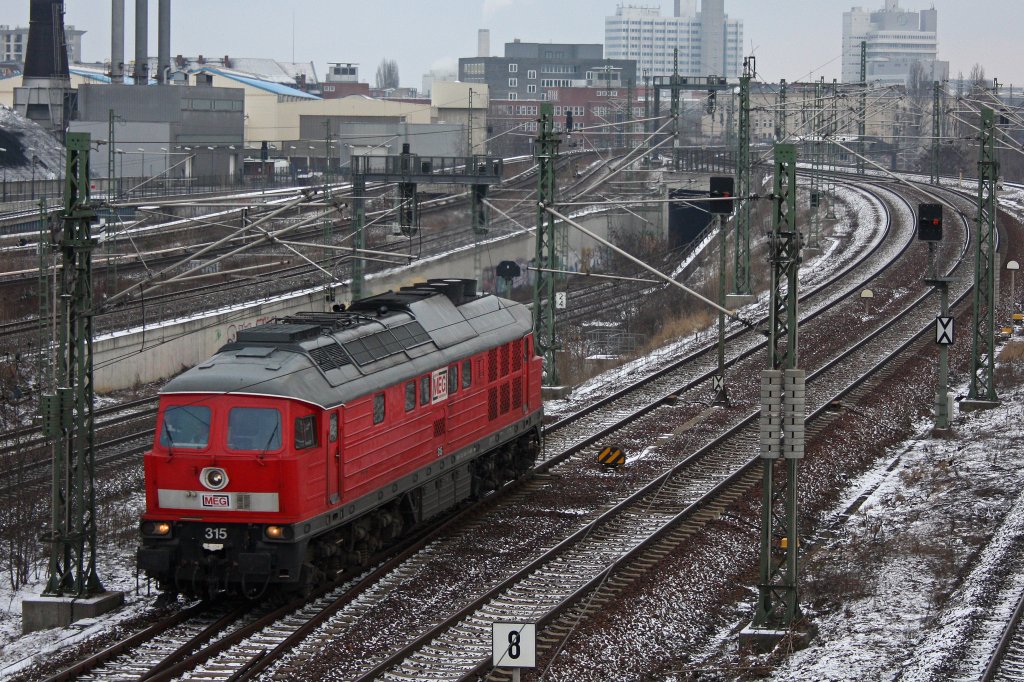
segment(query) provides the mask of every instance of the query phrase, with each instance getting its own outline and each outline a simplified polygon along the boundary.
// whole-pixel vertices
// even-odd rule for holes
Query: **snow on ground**
[[[951,439],[932,439],[929,419],[918,424],[919,435],[897,452],[891,472],[886,461],[851,484],[849,498],[836,506],[837,517],[865,490],[874,490],[845,526],[840,537],[827,543],[804,564],[806,609],[819,631],[809,647],[788,657],[772,676],[772,680],[912,680],[977,679],[999,631],[998,624],[985,623],[985,615],[1012,602],[1019,593],[1020,581],[1008,581],[1007,566],[1020,566],[1011,560],[1024,534],[1024,476],[1018,431],[1024,412],[1024,389],[1001,390],[1002,405],[996,409],[959,415]],[[1010,589],[999,589],[1007,581]]]
[[[60,651],[89,639],[116,631],[119,625],[142,617],[154,604],[158,592],[147,593],[146,582],[137,583],[134,558],[137,542],[133,532],[127,537],[118,532],[119,528],[134,529],[145,505],[140,471],[129,472],[97,483],[97,499],[104,500],[97,511],[98,544],[97,559],[97,573],[105,589],[125,593],[125,606],[111,613],[78,622],[69,627],[46,630],[21,636],[22,599],[26,596],[38,596],[44,588],[47,576],[45,563],[36,566],[29,578],[29,583],[16,590],[12,589],[4,572],[4,581],[0,586],[0,680],[5,680],[34,664],[46,661]],[[124,493],[132,490],[140,491],[135,493]]]
[[[841,242],[843,252],[860,253],[867,249],[866,244],[883,238],[880,230],[871,228],[881,227],[882,209],[878,202],[861,190],[839,187],[837,191],[847,208],[833,226],[831,238],[822,238],[823,247],[820,254],[807,260],[799,274],[801,287],[815,286],[826,280],[847,264],[836,251]],[[586,404],[661,369],[681,356],[717,339],[717,323],[692,336],[665,345],[619,367],[605,372],[575,387],[570,395],[561,400],[550,400],[545,403],[545,412],[550,417],[560,417],[578,410]],[[739,315],[746,320],[752,320],[767,314],[768,292],[761,292],[757,301],[739,309]],[[727,333],[734,331],[741,324],[731,319],[727,325]],[[687,286],[694,287],[692,280]]]

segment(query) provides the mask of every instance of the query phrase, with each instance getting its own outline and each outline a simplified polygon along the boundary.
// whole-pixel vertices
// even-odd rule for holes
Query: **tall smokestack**
[[[69,70],[63,20],[63,0],[30,0],[30,26],[22,81],[33,78],[52,79],[69,79]]]
[[[133,76],[136,85],[148,85],[148,0],[136,0],[135,19],[135,64]]]
[[[158,71],[157,78],[158,82],[163,83],[167,82],[167,77],[169,73],[171,60],[171,49],[170,45],[171,33],[171,4],[170,0],[159,0],[158,7]]]
[[[66,40],[63,21],[64,9],[63,0],[30,0],[30,26],[21,87],[14,87],[14,108],[21,115],[40,124],[63,142],[68,122],[73,112]]]
[[[490,58],[490,38],[489,29],[478,29],[478,57],[485,58]]]
[[[125,11],[124,0],[111,0],[111,70],[110,74],[112,83],[123,83],[124,79],[124,33]]]

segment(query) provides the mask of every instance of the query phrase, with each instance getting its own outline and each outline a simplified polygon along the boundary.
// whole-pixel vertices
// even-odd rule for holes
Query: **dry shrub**
[[[998,358],[1000,362],[1009,363],[1024,363],[1024,342],[1017,340],[1007,342],[1000,352]]]
[[[668,343],[682,339],[708,327],[718,318],[715,312],[706,308],[701,308],[664,321],[662,325],[653,335],[640,353],[642,356]]]
[[[1024,342],[1017,340],[1011,340],[1004,345],[998,356],[999,364],[996,371],[995,378],[996,385],[1000,387],[1010,387],[1021,384],[1024,380]]]

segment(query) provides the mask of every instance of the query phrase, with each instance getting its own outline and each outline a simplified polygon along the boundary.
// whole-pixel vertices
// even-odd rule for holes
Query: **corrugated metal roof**
[[[307,99],[321,99],[321,98],[291,87],[281,84],[249,77],[219,69],[206,68],[198,71],[201,72],[206,72],[224,77],[277,95],[288,96]]]
[[[86,78],[99,82],[108,84],[112,82],[111,78],[107,74],[98,71],[73,67],[69,69],[70,74]],[[134,84],[134,78],[125,73],[124,78],[125,84]],[[155,79],[149,79],[149,84],[156,84]]]

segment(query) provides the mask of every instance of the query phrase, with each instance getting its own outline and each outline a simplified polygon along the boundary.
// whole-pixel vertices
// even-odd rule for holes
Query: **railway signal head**
[[[921,203],[918,208],[918,239],[925,241],[942,241],[942,230],[943,212],[941,204],[929,204]]]
[[[729,199],[734,197],[734,178],[731,176],[714,176],[710,178],[710,197],[713,199]],[[728,215],[733,212],[733,201],[711,201],[709,211],[713,214],[723,214]]]

